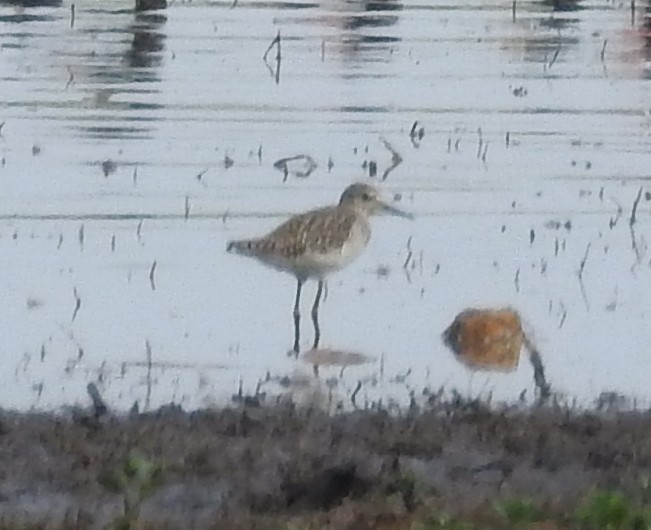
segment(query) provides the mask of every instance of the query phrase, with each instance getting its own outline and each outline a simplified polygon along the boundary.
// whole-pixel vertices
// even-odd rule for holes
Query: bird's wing
[[[307,252],[326,253],[341,249],[350,235],[352,229],[356,219],[354,211],[333,207],[327,207],[294,216],[279,226],[260,241],[266,244],[268,250],[290,257],[299,256]]]

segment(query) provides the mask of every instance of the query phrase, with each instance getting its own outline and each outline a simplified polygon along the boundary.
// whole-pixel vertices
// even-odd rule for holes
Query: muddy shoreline
[[[351,506],[364,507],[365,516],[390,508],[392,520],[410,515],[433,503],[444,514],[465,514],[504,498],[528,498],[556,510],[579,501],[598,487],[635,493],[642,479],[651,473],[651,415],[647,412],[589,412],[550,407],[494,409],[481,402],[457,400],[449,403],[434,403],[421,410],[394,415],[379,411],[359,411],[333,415],[288,404],[265,407],[236,407],[187,413],[172,405],[151,413],[122,416],[83,414],[50,415],[0,412],[0,520],[6,528],[108,528],[125,513],[124,497],[138,489],[138,526],[150,528],[277,528],[277,520],[328,516],[323,528],[381,528],[374,523],[362,524]],[[115,477],[123,474],[129,461],[134,469],[144,465],[154,470],[135,487],[132,477],[116,487]],[[342,510],[357,522],[336,519]]]

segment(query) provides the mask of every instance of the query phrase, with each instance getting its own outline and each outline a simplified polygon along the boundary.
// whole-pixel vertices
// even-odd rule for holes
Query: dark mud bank
[[[646,412],[591,413],[552,408],[494,410],[478,402],[438,404],[425,410],[396,417],[383,412],[361,411],[332,416],[288,405],[256,408],[237,408],[186,413],[170,406],[153,413],[122,417],[71,417],[0,412],[0,519],[6,527],[105,528],[125,513],[125,497],[130,497],[143,527],[188,528],[256,527],[268,517],[295,516],[331,510],[351,502],[370,502],[390,498],[406,512],[418,509],[424,498],[433,498],[449,513],[460,513],[497,499],[526,496],[551,506],[571,502],[597,487],[628,489],[651,472],[651,415]],[[115,477],[125,473],[125,461],[150,466],[136,487],[131,477],[116,486]]]

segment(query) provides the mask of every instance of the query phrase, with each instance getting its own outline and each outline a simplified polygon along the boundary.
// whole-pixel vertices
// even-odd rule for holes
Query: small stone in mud
[[[30,298],[32,297],[28,298],[26,303],[27,309],[31,310],[36,309],[42,306],[43,304],[42,300],[40,300],[36,298]]]
[[[117,163],[109,159],[102,162],[101,165],[102,170],[105,177],[107,177],[112,174],[117,170]]]

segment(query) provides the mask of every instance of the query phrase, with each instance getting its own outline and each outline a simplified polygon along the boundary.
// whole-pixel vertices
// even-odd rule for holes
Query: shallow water
[[[600,1],[568,2],[557,8],[544,1],[504,2],[377,1],[269,2],[239,0],[233,8],[231,2],[176,2],[164,11],[135,14],[131,2],[75,2],[74,21],[69,1],[22,8],[15,2],[0,2],[0,254],[2,406],[23,409],[89,403],[85,385],[94,381],[111,406],[148,408],[173,401],[189,408],[225,402],[235,393],[282,392],[288,376],[300,386],[299,399],[349,400],[354,390],[357,405],[421,397],[423,389],[447,388],[508,401],[533,396],[532,369],[523,357],[514,374],[473,373],[456,361],[439,337],[458,312],[470,306],[515,306],[541,353],[554,391],[588,405],[603,391],[617,391],[647,403],[650,364],[646,301],[651,295],[648,179],[651,175],[651,57],[649,7]],[[321,312],[322,346],[372,356],[373,362],[344,369],[322,368],[316,380],[309,365],[286,355],[292,344],[294,279],[225,252],[227,240],[264,233],[293,212],[336,201],[344,186],[355,180],[376,181],[417,219],[377,218],[372,242],[362,258],[331,279]],[[280,158],[309,154],[318,166],[309,177],[285,176],[272,165]],[[308,309],[315,286],[304,289],[303,349],[313,341]],[[281,35],[280,69],[275,48],[262,57],[279,30]],[[400,154],[403,162],[390,171],[392,156],[383,140]],[[415,120],[425,135],[409,137]],[[369,177],[369,162],[377,165],[377,176]]]

